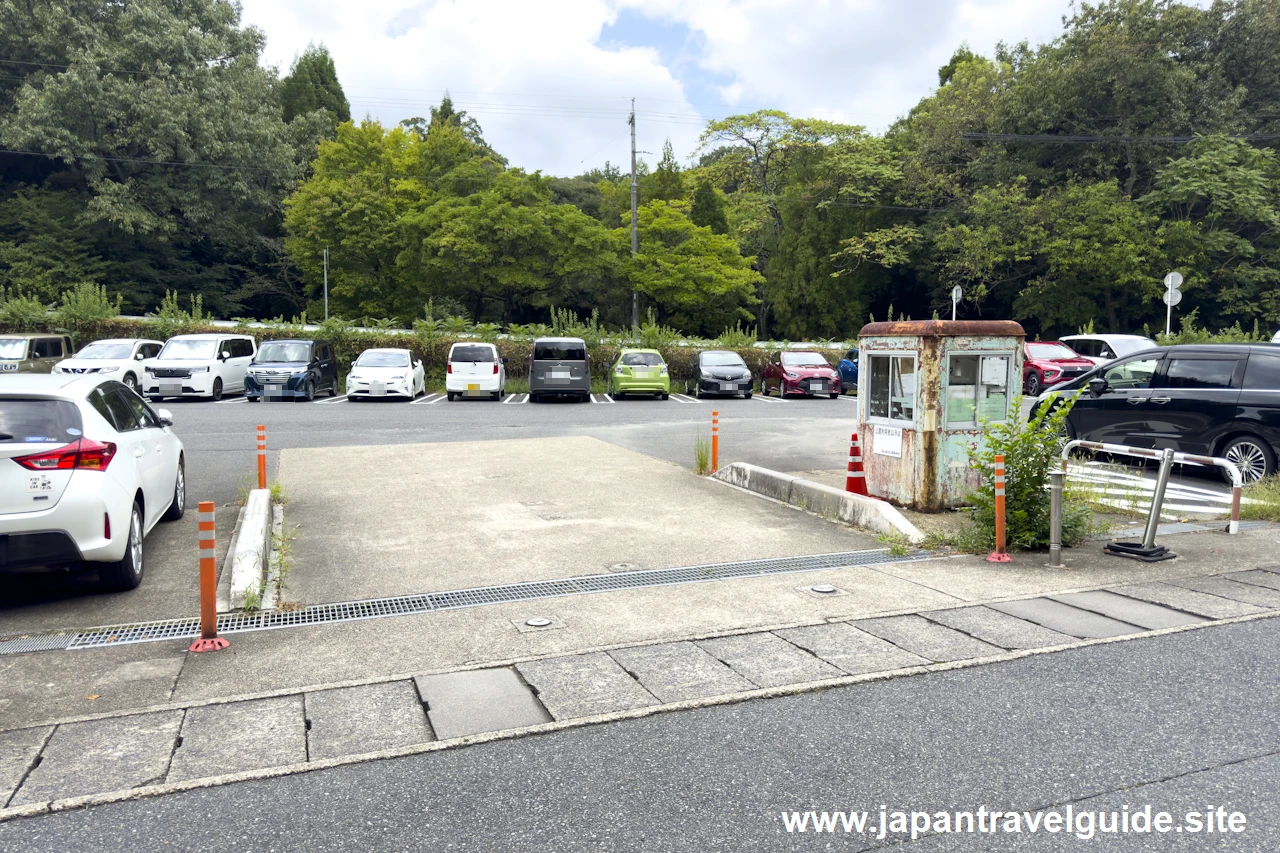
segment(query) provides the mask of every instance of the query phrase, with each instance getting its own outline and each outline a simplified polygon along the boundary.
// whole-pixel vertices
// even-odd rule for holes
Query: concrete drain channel
[[[278,629],[410,615],[488,605],[633,589],[921,560],[936,556],[932,552],[915,551],[905,555],[892,555],[888,549],[870,550],[602,574],[373,599],[312,605],[295,610],[278,610],[253,613],[227,613],[218,615],[218,632],[224,634]],[[0,655],[53,650],[84,649],[149,642],[190,639],[199,635],[199,617],[132,623],[77,630],[60,630],[0,637]]]

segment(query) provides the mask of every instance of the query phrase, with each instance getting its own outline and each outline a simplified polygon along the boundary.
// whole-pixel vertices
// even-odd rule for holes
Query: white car
[[[1071,335],[1058,339],[1069,346],[1082,357],[1098,365],[1105,364],[1113,360],[1145,349],[1158,347],[1157,343],[1149,337],[1137,335],[1101,334]]]
[[[21,375],[0,385],[0,572],[65,571],[96,567],[103,588],[124,591],[138,586],[143,576],[143,540],[158,521],[182,518],[186,499],[183,444],[171,430],[172,416],[165,410],[154,410],[121,382],[92,375]]]
[[[349,400],[353,402],[372,397],[400,397],[411,400],[425,392],[425,371],[422,363],[408,349],[386,348],[382,349],[370,349],[363,351],[352,366],[346,382],[346,392]]]
[[[157,341],[137,339],[105,339],[90,343],[73,356],[56,363],[51,372],[55,374],[93,374],[116,379],[136,391],[140,385],[145,369],[162,349],[163,344]]]
[[[1280,331],[1277,331],[1271,340],[1271,343],[1276,344],[1280,344]]]
[[[256,341],[250,336],[227,334],[193,334],[176,336],[168,340],[152,364],[144,369],[143,394],[152,401],[173,397],[197,396],[220,400],[225,393],[244,392],[246,373],[256,351]]]
[[[486,396],[498,401],[504,395],[506,386],[505,359],[500,357],[496,346],[490,343],[453,343],[447,357],[445,382],[447,398],[451,401],[462,396]]]

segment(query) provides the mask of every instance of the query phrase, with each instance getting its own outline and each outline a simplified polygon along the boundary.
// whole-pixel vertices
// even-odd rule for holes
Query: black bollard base
[[[1176,558],[1176,554],[1159,545],[1155,545],[1146,549],[1141,542],[1114,541],[1104,546],[1103,551],[1108,554],[1134,559],[1145,562],[1155,562]]]

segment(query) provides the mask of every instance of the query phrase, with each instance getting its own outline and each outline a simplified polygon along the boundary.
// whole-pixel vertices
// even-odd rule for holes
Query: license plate
[[[386,388],[385,383],[372,383],[370,387],[370,394],[377,396],[384,396],[386,393]]]
[[[736,384],[728,382],[723,382],[719,384],[722,391],[732,391],[736,390]]]
[[[479,391],[479,385],[477,384],[467,384],[467,391]]]
[[[811,386],[812,391],[816,393],[826,392],[826,386],[822,383],[813,383]]]
[[[571,373],[568,371],[558,371],[552,370],[548,376],[552,379],[562,379],[567,380],[571,378]]]
[[[182,386],[179,384],[173,384],[161,383],[159,387],[162,394],[182,394]]]
[[[12,372],[17,371],[19,365],[12,363],[6,363],[4,364],[0,364],[0,372]]]
[[[280,395],[284,386],[276,384],[269,384],[265,386],[265,390],[268,395]]]
[[[32,476],[27,478],[28,482],[27,489],[28,493],[34,493],[51,492],[53,488],[52,480],[46,475]]]

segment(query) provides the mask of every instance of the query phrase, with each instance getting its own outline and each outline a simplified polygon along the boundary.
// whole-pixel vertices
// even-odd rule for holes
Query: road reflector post
[[[850,453],[847,471],[846,486],[847,492],[864,496],[869,496],[865,478],[858,435],[855,431],[851,438]]]
[[[712,417],[711,456],[711,468],[712,474],[718,470],[718,411],[712,411]]]
[[[201,613],[201,638],[192,643],[189,650],[196,653],[226,649],[230,643],[217,635],[216,586],[216,537],[215,502],[205,501],[198,504],[200,605]]]
[[[985,559],[990,562],[1006,563],[1013,561],[1006,549],[1005,510],[1005,461],[1003,455],[995,455],[994,460],[995,520],[995,551]]]
[[[257,428],[257,441],[258,489],[267,489],[267,473],[266,450],[265,425],[260,424]]]

